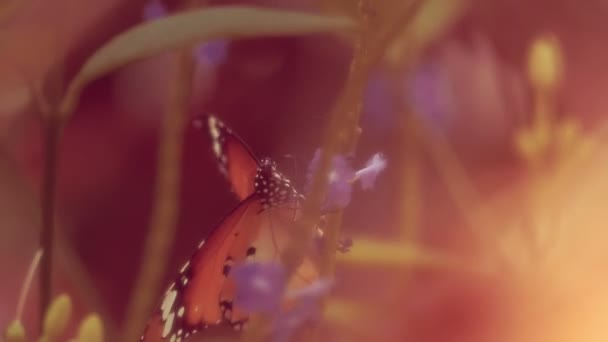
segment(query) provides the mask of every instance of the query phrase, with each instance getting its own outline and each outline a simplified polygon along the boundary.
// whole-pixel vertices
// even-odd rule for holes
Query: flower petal
[[[351,198],[352,189],[352,185],[350,182],[339,180],[341,181],[329,182],[326,198],[323,207],[323,211],[330,211],[346,207],[349,203]]]
[[[236,287],[235,301],[235,305],[244,310],[250,312],[261,312],[270,313],[278,311],[286,285],[285,273],[281,264],[275,263],[258,263],[253,262],[234,266],[229,275],[234,279]]]
[[[362,189],[367,190],[372,188],[379,173],[385,169],[387,165],[386,159],[379,153],[377,153],[367,162],[366,167],[356,172],[356,178],[360,181]]]
[[[330,280],[321,279],[302,289],[291,291],[286,296],[297,299],[297,304],[290,310],[284,313],[276,319],[272,342],[287,342],[295,330],[307,321],[318,320],[321,312],[318,304],[321,297],[327,294],[331,288],[332,284]]]
[[[337,155],[333,158],[330,171],[328,175],[328,187],[326,197],[323,206],[323,211],[329,211],[339,209],[345,207],[350,201],[352,190],[352,181],[356,178],[356,174],[349,162],[347,158],[341,155]],[[320,149],[317,149],[309,165],[307,176],[307,192],[311,190],[313,177],[318,170],[320,159]]]

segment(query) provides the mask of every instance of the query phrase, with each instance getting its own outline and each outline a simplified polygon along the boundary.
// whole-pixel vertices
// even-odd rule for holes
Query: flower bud
[[[550,90],[556,87],[561,80],[563,72],[563,60],[560,47],[557,38],[551,35],[544,35],[537,38],[533,43],[530,49],[528,59],[528,76],[531,83],[540,90]]]
[[[103,342],[104,338],[103,329],[103,323],[98,314],[89,314],[82,322],[80,325],[77,340],[79,342]]]
[[[64,293],[58,297],[52,302],[47,311],[45,317],[43,331],[45,336],[52,341],[58,338],[64,333],[70,319],[72,308],[72,303],[70,297]]]
[[[8,342],[25,342],[25,330],[23,326],[19,320],[14,320],[9,326],[6,331],[5,334],[5,341]]]

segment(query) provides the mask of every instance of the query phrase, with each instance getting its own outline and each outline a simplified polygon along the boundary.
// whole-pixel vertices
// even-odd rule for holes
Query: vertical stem
[[[311,195],[304,208],[304,218],[307,213],[312,217],[318,217],[318,212],[327,189],[327,175],[330,171],[333,155],[340,152],[349,152],[355,149],[361,130],[358,125],[361,109],[362,98],[370,70],[384,55],[387,48],[397,36],[404,26],[416,13],[423,1],[416,0],[411,2],[405,2],[395,10],[403,15],[398,16],[401,20],[396,23],[389,23],[376,32],[370,30],[370,19],[366,11],[364,2],[360,1],[360,12],[363,29],[355,45],[354,57],[351,64],[350,75],[345,88],[332,112],[331,121],[326,134],[318,170],[313,183]],[[335,250],[340,234],[340,228],[342,213],[338,212],[329,216],[325,239],[325,247],[322,253],[321,262],[321,277],[331,277],[335,268]]]
[[[39,265],[43,252],[39,249],[35,254],[33,258],[29,268],[20,293],[17,307],[16,316],[15,316],[17,321],[21,321],[23,317],[23,314],[28,294],[30,290],[35,273]]]
[[[420,199],[421,164],[419,153],[419,146],[418,129],[414,117],[415,113],[409,110],[405,113],[398,113],[404,116],[402,121],[403,125],[403,143],[404,153],[402,165],[403,169],[402,192],[401,236],[404,241],[411,242],[417,238],[421,204]]]
[[[55,222],[54,218],[55,202],[56,178],[57,159],[61,126],[61,121],[52,113],[46,118],[45,137],[45,150],[44,177],[42,187],[42,200],[41,217],[42,225],[40,235],[40,243],[43,253],[41,261],[40,284],[40,328],[42,330],[43,318],[51,299],[52,291],[53,246],[55,233]]]
[[[351,63],[347,81],[330,113],[330,123],[326,129],[318,167],[312,181],[310,194],[304,204],[302,211],[302,219],[291,232],[289,245],[282,257],[286,270],[287,276],[291,277],[296,271],[304,255],[312,243],[312,232],[320,216],[322,203],[327,193],[328,181],[328,175],[332,166],[331,162],[335,154],[342,152],[350,152],[355,149],[361,130],[358,125],[361,108],[362,97],[370,70],[374,64],[382,58],[387,47],[400,30],[402,22],[396,23],[388,23],[385,30],[380,31],[375,34],[369,28],[369,17],[366,6],[371,4],[364,0],[358,0],[359,19],[361,30],[355,39],[353,59]],[[332,277],[335,269],[335,254],[340,232],[340,227],[342,219],[342,212],[338,212],[329,215],[324,237],[324,247],[321,253],[321,277]],[[408,21],[416,11],[422,0],[417,0],[397,9],[403,16],[404,21]],[[253,333],[248,333],[245,337],[245,341],[257,341],[261,339]],[[316,339],[318,331],[314,331],[310,340]]]
[[[169,101],[167,113],[164,120],[158,158],[155,201],[151,221],[150,231],[146,239],[142,265],[134,286],[126,317],[125,332],[123,342],[137,341],[145,324],[145,320],[153,305],[156,294],[169,258],[169,251],[174,239],[175,229],[178,219],[179,197],[183,139],[183,134],[190,101],[195,62],[190,49],[185,49],[178,54],[178,63],[173,88],[173,93]]]
[[[408,59],[401,64],[389,65],[389,78],[391,85],[389,94],[397,115],[398,115],[397,122],[402,133],[402,138],[400,142],[403,146],[403,150],[401,162],[401,169],[403,173],[403,177],[401,181],[401,216],[400,214],[401,237],[402,241],[409,243],[416,239],[419,222],[420,208],[420,196],[421,162],[420,158],[421,142],[421,136],[420,131],[422,127],[418,123],[417,117],[418,113],[415,113],[408,100],[403,98],[407,95],[407,90],[404,85],[411,72],[410,67],[414,63],[415,59]]]

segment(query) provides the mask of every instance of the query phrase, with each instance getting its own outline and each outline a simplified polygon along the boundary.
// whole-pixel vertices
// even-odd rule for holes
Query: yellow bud
[[[72,303],[70,297],[66,293],[56,298],[51,304],[46,313],[44,323],[44,334],[50,341],[54,340],[63,334],[70,319],[72,307]]]
[[[528,76],[531,83],[536,87],[543,91],[555,88],[561,80],[563,72],[563,60],[559,43],[556,37],[552,35],[543,35],[536,39],[533,43],[530,49],[528,59]]]
[[[19,320],[14,320],[9,326],[6,331],[5,336],[5,338],[6,342],[25,342],[25,330],[23,326]]]
[[[82,322],[79,328],[78,336],[76,341],[83,342],[103,342],[104,339],[103,326],[102,320],[100,319],[99,315],[95,314],[89,314]]]

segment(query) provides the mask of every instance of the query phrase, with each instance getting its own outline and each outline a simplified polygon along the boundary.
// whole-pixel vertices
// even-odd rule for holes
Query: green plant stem
[[[358,125],[361,109],[361,103],[362,97],[370,70],[384,55],[385,50],[400,31],[403,21],[387,25],[385,29],[379,31],[377,35],[372,36],[368,30],[369,18],[364,9],[363,1],[359,1],[361,31],[355,39],[355,47],[348,78],[330,114],[330,122],[326,130],[320,156],[319,167],[313,179],[310,194],[304,203],[302,213],[302,220],[296,224],[290,236],[290,243],[282,257],[288,277],[292,276],[296,271],[304,256],[311,246],[313,230],[321,213],[320,209],[327,192],[328,182],[328,175],[331,169],[331,161],[337,153],[354,151],[361,131]],[[324,237],[324,246],[321,257],[320,277],[332,277],[335,269],[335,254],[340,232],[342,217],[342,211],[328,215],[328,223]],[[407,23],[422,2],[417,0],[412,3],[408,3],[398,9]],[[258,341],[262,338],[250,332],[244,339],[248,342]],[[312,341],[318,334],[318,330],[312,333]]]
[[[414,114],[411,110],[404,113],[400,113],[403,132],[403,137],[402,141],[404,153],[402,164],[403,175],[402,186],[402,195],[401,199],[402,203],[401,228],[401,236],[404,242],[412,242],[417,239],[419,230],[421,207],[421,185],[423,174],[421,171],[420,144],[418,135],[419,129],[415,123]]]
[[[55,205],[56,177],[58,150],[62,125],[57,116],[52,113],[46,117],[45,126],[45,150],[44,177],[42,186],[41,219],[40,243],[43,253],[41,260],[40,275],[40,329],[42,330],[44,315],[51,300],[52,292],[53,245],[55,236],[55,219],[54,215]]]
[[[370,22],[365,13],[361,14],[364,28],[355,46],[354,56],[351,66],[349,80],[332,113],[332,120],[326,133],[318,171],[314,179],[310,199],[304,209],[304,215],[309,214],[312,219],[318,217],[321,204],[327,190],[327,178],[331,165],[331,160],[336,153],[347,153],[355,149],[361,131],[358,125],[361,111],[361,100],[371,68],[382,59],[386,50],[401,31],[403,25],[413,18],[423,1],[417,0],[406,2],[400,7],[396,9],[401,15],[397,16],[401,20],[389,24],[372,35],[367,28]],[[340,228],[342,220],[342,211],[330,215],[325,233],[325,242],[321,260],[321,277],[332,277],[335,269],[335,250],[340,234]]]
[[[137,341],[144,327],[146,318],[153,306],[169,257],[169,251],[174,239],[175,229],[178,219],[179,196],[183,139],[183,134],[191,96],[195,62],[190,49],[185,49],[178,54],[178,63],[173,88],[173,93],[169,101],[167,113],[164,120],[159,151],[154,208],[152,213],[150,230],[146,239],[141,269],[136,279],[126,317],[125,331],[123,341],[128,342]]]

